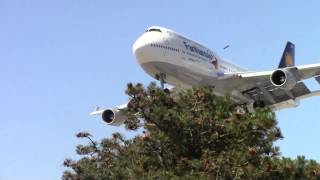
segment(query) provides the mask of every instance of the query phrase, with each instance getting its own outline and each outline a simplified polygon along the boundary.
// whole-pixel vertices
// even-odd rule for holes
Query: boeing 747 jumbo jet
[[[145,31],[136,41],[133,45],[133,52],[138,62],[145,72],[163,84],[167,83],[177,88],[187,88],[201,86],[212,86],[216,95],[221,96],[229,94],[234,102],[241,104],[245,104],[251,108],[267,106],[274,110],[286,108],[297,107],[301,99],[320,95],[320,90],[311,92],[302,80],[313,78],[320,84],[320,63],[300,66],[295,66],[295,45],[288,41],[277,69],[266,71],[251,71],[233,64],[223,59],[209,49],[169,29],[156,26],[152,26]],[[123,108],[126,108],[127,104],[120,106],[109,109],[101,109],[97,108],[91,115],[102,115],[103,121],[110,125],[119,126],[127,119],[119,110]]]

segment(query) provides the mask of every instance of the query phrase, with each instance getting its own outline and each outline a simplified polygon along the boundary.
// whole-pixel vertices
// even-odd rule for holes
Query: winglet
[[[278,68],[282,68],[295,66],[295,45],[292,43],[288,41],[285,48],[281,58],[281,60],[279,64]]]

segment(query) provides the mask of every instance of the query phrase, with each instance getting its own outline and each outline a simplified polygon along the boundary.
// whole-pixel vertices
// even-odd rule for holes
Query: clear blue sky
[[[76,0],[0,0],[0,135],[1,139],[0,152],[0,180],[28,180],[59,179],[64,169],[62,163],[66,157],[78,158],[75,154],[75,145],[86,142],[77,140],[74,135],[79,131],[85,130],[90,132],[98,139],[105,137],[116,131],[122,132],[128,137],[133,136],[122,128],[107,127],[97,118],[89,117],[88,113],[97,105],[110,107],[125,103],[127,99],[124,90],[127,82],[140,82],[147,84],[152,80],[137,64],[131,50],[133,42],[148,26],[159,25],[173,29],[211,48],[221,56],[251,69],[268,70],[276,67],[287,40],[296,43],[296,64],[320,63],[320,44],[319,1],[255,1],[222,0],[216,1],[180,1],[164,0],[160,1]],[[301,154],[320,161],[320,130],[320,97],[303,101],[300,107],[276,113],[279,124],[285,138],[278,143],[284,156],[294,157]],[[311,81],[307,83],[313,89],[320,87]],[[221,48],[230,43],[230,48],[224,51]]]

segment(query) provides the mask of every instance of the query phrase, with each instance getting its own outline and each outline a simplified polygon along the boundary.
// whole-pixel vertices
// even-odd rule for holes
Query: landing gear
[[[249,104],[248,103],[244,103],[242,104],[235,104],[236,112],[237,115],[242,115],[246,113],[251,113],[252,111],[252,110]]]
[[[265,103],[266,102],[262,101],[258,100],[260,101],[256,101],[253,103],[253,107],[256,108],[262,108],[266,107]]]
[[[236,114],[238,115],[242,115],[246,113],[247,111],[246,107],[242,105],[240,105],[236,107]]]
[[[236,104],[236,114],[238,115],[242,115],[246,113],[253,114],[255,113],[255,109],[258,108],[262,108],[266,107],[266,105],[264,101],[259,100],[259,101],[245,103],[243,104]]]
[[[166,74],[162,73],[157,74],[159,73],[155,74],[155,78],[159,81],[160,81],[161,88],[164,89],[164,84],[166,83],[165,78],[166,80]]]
[[[246,103],[240,104],[235,104],[236,108],[235,110],[235,114],[241,116],[245,114],[254,114],[255,112],[255,106],[254,108],[253,103],[249,103],[250,102]]]

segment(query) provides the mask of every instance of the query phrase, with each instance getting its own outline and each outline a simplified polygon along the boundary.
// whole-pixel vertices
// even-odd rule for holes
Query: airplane
[[[297,107],[302,99],[320,95],[320,90],[310,91],[303,81],[310,78],[314,78],[320,84],[320,63],[300,66],[295,66],[295,45],[288,41],[282,55],[278,68],[266,71],[251,71],[234,64],[221,58],[214,52],[204,46],[181,35],[167,28],[156,26],[151,26],[133,43],[133,52],[137,61],[144,71],[152,77],[160,81],[162,88],[167,83],[177,89],[206,86],[212,87],[216,96],[223,96],[228,94],[235,103],[243,104],[252,109],[258,107],[268,107],[275,111],[280,109]],[[109,125],[118,126],[122,124],[127,119],[120,110],[127,107],[127,104],[115,107],[104,109],[97,109],[90,114],[93,115],[101,115],[104,122]]]

